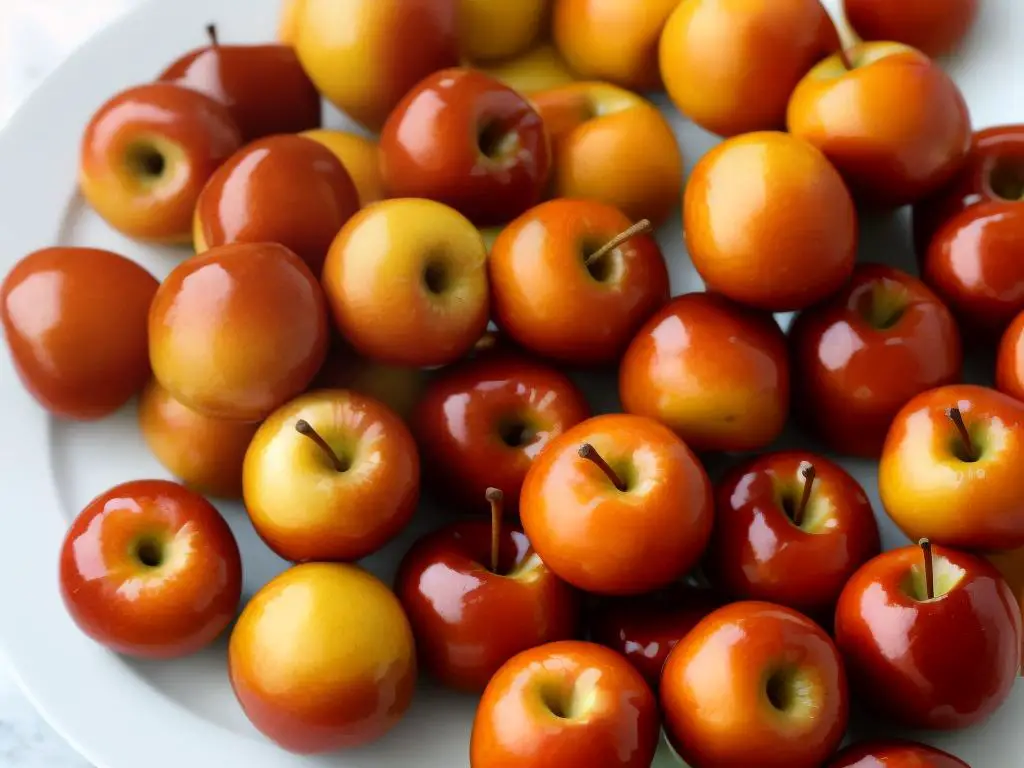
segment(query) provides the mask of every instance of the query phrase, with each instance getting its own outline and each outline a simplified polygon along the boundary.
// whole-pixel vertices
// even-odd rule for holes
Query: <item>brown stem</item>
[[[635,236],[639,234],[646,234],[653,231],[653,227],[650,221],[646,219],[642,219],[614,237],[597,250],[590,254],[585,259],[585,264],[589,265],[599,260],[610,252]]]
[[[216,25],[211,23],[206,26],[206,30],[210,43],[212,47],[217,47],[219,44]]]
[[[491,571],[497,574],[499,569],[500,539],[503,510],[503,492],[499,489],[490,486],[486,491],[485,496],[491,507]]]
[[[296,431],[305,436],[315,443],[327,457],[338,472],[344,472],[347,468],[327,442],[315,430],[306,420],[301,419],[296,422],[295,427]]]
[[[848,72],[854,69],[843,41],[841,32],[837,23],[822,2],[822,9],[829,20],[836,34],[836,38],[839,42],[839,48],[837,52],[843,66]]]
[[[918,543],[922,551],[924,559],[925,581],[926,593],[927,599],[931,600],[935,597],[934,576],[934,568],[932,548],[930,540],[926,538],[922,538]]]
[[[956,428],[962,441],[966,456],[968,461],[972,462],[977,460],[977,456],[969,433],[964,422],[961,412],[958,407],[952,407],[946,410],[947,417],[952,421]]]
[[[578,450],[578,455],[582,458],[590,461],[598,467],[607,477],[619,491],[623,492],[627,489],[625,484],[610,466],[592,445],[588,443],[584,443]]]
[[[799,503],[793,514],[793,521],[796,526],[801,526],[809,502],[816,474],[815,466],[809,463],[801,470],[801,475],[804,481],[802,495]]]

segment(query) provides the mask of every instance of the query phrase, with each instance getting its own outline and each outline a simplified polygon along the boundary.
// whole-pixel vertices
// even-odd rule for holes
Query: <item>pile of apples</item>
[[[891,727],[948,730],[981,724],[1007,699],[1021,667],[1024,523],[1024,126],[973,128],[964,98],[939,62],[970,29],[975,0],[846,0],[847,20],[865,41],[846,46],[818,0],[290,0],[282,13],[278,44],[209,43],[99,107],[81,140],[80,190],[110,226],[140,242],[187,243],[193,248],[161,283],[125,255],[72,246],[29,253],[6,276],[0,295],[5,340],[26,389],[57,418],[103,419],[139,395],[138,423],[152,452],[179,481],[140,479],[109,489],[76,516],[59,557],[63,600],[81,631],[120,654],[169,659],[195,652],[230,630],[228,675],[241,706],[258,730],[287,750],[311,754],[366,744],[390,731],[410,706],[418,673],[480,698],[469,749],[472,768],[648,767],[662,733],[692,768],[912,765],[948,768],[966,763],[919,743],[865,743],[842,750],[852,695]],[[920,277],[856,259],[860,211],[912,205]],[[292,565],[241,606],[241,556],[229,527],[207,497],[241,498],[257,534]],[[883,508],[913,544],[884,553],[868,495],[841,466],[811,450],[772,450],[790,417],[832,454],[876,459]],[[451,521],[414,543],[389,586],[356,563],[394,540],[416,515],[421,488],[451,510]],[[685,246],[708,291],[671,296],[667,266],[653,231],[682,205]],[[682,153],[662,112],[641,93],[663,89],[686,118],[723,138],[683,182]],[[562,366],[578,373],[617,369],[622,413],[597,413]],[[993,386],[962,383],[964,350],[997,346]],[[365,135],[322,128],[322,96],[366,129]],[[773,312],[799,312],[785,334]],[[730,464],[713,483],[708,461]]]

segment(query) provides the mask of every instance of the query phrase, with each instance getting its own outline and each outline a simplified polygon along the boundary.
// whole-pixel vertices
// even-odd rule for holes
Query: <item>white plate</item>
[[[67,617],[58,593],[57,558],[64,530],[77,511],[96,494],[125,479],[168,476],[147,451],[136,428],[134,405],[98,424],[79,425],[51,420],[21,388],[5,350],[0,356],[0,609],[0,644],[29,696],[51,724],[99,768],[171,768],[239,765],[248,768],[294,768],[306,766],[459,768],[468,764],[468,739],[475,699],[422,686],[407,717],[387,738],[366,749],[309,760],[286,754],[263,739],[247,722],[231,693],[225,674],[225,642],[190,659],[169,663],[143,663],[121,659],[87,640]],[[181,250],[144,247],[117,235],[89,211],[75,190],[79,135],[92,112],[119,89],[151,79],[179,54],[204,42],[204,24],[217,21],[223,41],[266,41],[273,37],[279,0],[164,0],[142,6],[87,43],[47,80],[11,121],[0,142],[0,275],[28,251],[55,244],[103,246],[135,258],[160,277],[188,254]],[[976,127],[1023,120],[1024,4],[1018,0],[983,0],[983,12],[970,42],[948,68],[966,93]],[[1013,766],[1024,752],[1024,682],[1005,708],[983,727],[965,733],[925,736],[926,740],[950,750],[979,768]],[[914,269],[905,214],[865,221],[861,257]],[[243,548],[247,596],[286,566],[258,541],[240,506],[224,505],[223,510]],[[702,287],[683,250],[678,217],[659,232],[677,293]],[[367,565],[385,579],[415,536],[440,518],[425,507],[414,526]],[[689,169],[715,140],[670,111]],[[880,511],[873,464],[844,461],[866,487],[879,515],[887,547],[906,542]],[[615,409],[614,376],[583,380],[595,407]],[[817,447],[796,435],[787,435],[781,444]],[[332,127],[351,127],[333,110],[326,119]],[[675,763],[663,752],[657,765]]]

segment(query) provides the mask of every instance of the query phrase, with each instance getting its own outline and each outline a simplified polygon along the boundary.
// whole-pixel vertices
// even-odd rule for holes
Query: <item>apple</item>
[[[798,82],[813,65],[840,47],[840,41],[832,21],[818,0],[694,0],[679,2],[665,24],[659,43],[659,68],[668,94],[683,114],[699,126],[723,137],[764,130],[780,130],[785,127],[787,103]]]
[[[959,329],[950,311],[936,295],[918,279],[902,271],[881,264],[863,263],[856,265],[852,278],[837,294],[800,313],[788,329],[794,375],[794,405],[802,423],[832,450],[846,454],[877,458],[881,453],[888,429],[897,413],[913,396],[931,389],[961,381],[963,353]]]
[[[1004,333],[999,345],[997,353],[996,384],[997,389],[1019,400],[1024,401],[1024,311],[1017,316]]]
[[[303,69],[292,46],[277,44],[245,45],[221,44],[214,24],[207,27],[209,45],[188,52],[168,66],[157,78],[157,82],[170,82],[202,92],[227,106],[246,142],[277,133],[293,133],[318,127],[321,122],[321,97]]]
[[[526,52],[540,37],[542,28],[547,20],[548,0],[521,0],[511,3],[506,0],[460,0],[460,39],[463,55],[473,62],[499,61],[513,58]]]
[[[418,83],[392,111],[380,134],[380,169],[389,198],[427,198],[450,205],[479,226],[498,225],[511,220],[542,200],[550,172],[549,143],[541,117],[526,99],[511,88],[475,69],[457,68],[439,71]]]
[[[990,388],[973,385],[939,387],[913,398],[895,417],[884,446],[878,470],[880,498],[891,519],[912,541],[926,536],[937,544],[969,550],[994,551],[1024,547],[1024,497],[1020,492],[1020,469],[1024,447],[1024,403]]]
[[[227,523],[206,499],[176,483],[164,480],[137,480],[119,484],[95,497],[78,513],[65,535],[60,555],[59,578],[62,599],[73,621],[83,633],[116,653],[142,658],[167,659],[189,655],[207,646],[223,633],[235,616],[241,593],[241,561],[238,546]]]
[[[834,643],[816,623],[792,609],[764,602],[746,601],[722,607],[708,615],[682,639],[668,657],[662,673],[660,698],[667,738],[677,753],[690,765],[774,768],[818,768],[838,748],[846,729],[849,708],[846,672]]]
[[[470,747],[470,762],[473,768],[551,768],[649,768],[659,740],[659,721],[655,697],[641,675],[620,655],[600,645],[579,641],[560,641],[524,651],[502,666],[485,688],[474,719]]]
[[[519,56],[503,61],[477,64],[477,68],[493,78],[524,95],[528,95],[576,81],[578,77],[568,67],[555,47],[550,42],[541,42]]]
[[[667,267],[648,220],[633,222],[614,207],[595,201],[556,199],[535,207],[504,228],[495,241],[488,262],[495,323],[513,342],[545,358],[575,365],[606,365],[616,363],[638,328],[669,299],[669,279]]]
[[[844,0],[845,16],[852,29],[864,40],[882,40],[899,42],[915,48],[932,58],[949,54],[957,48],[972,26],[977,16],[979,0],[906,0],[896,3],[885,0]]]
[[[852,745],[841,751],[826,768],[971,768],[968,764],[947,753],[923,744],[904,741],[877,741]]]
[[[153,299],[148,318],[150,360],[154,376],[175,400],[206,416],[247,421],[259,420],[306,388],[324,362],[328,343],[328,321],[322,289],[307,265],[286,247],[273,243],[240,243],[215,248],[180,263],[164,280]]]
[[[81,141],[78,175],[80,192],[93,209],[112,227],[131,238],[152,242],[187,243],[190,239],[193,211],[203,186],[220,165],[242,145],[242,135],[228,108],[205,94],[172,83],[156,83],[128,88],[104,103],[88,122]]]
[[[379,148],[377,142],[355,133],[326,129],[303,131],[300,135],[316,140],[332,151],[348,172],[356,188],[360,207],[365,207],[386,197],[383,187],[379,164]]]
[[[305,5],[305,0],[283,0],[279,13],[277,24],[276,37],[279,42],[285,45],[293,46],[298,32],[298,24]]]
[[[993,565],[974,555],[935,546],[923,538],[919,547],[910,546],[886,552],[861,567],[844,588],[836,610],[835,635],[856,692],[890,723],[916,729],[945,730],[964,728],[984,722],[1010,695],[1021,664],[1021,615],[1014,593]]]
[[[559,435],[535,458],[524,482],[520,499],[520,517],[527,537],[545,564],[559,577],[582,590],[601,595],[637,595],[664,587],[691,571],[707,544],[712,528],[713,498],[710,479],[696,456],[672,431],[652,419],[627,414],[607,414],[590,418]]]
[[[287,247],[306,262],[316,276],[321,273],[327,251],[341,227],[360,207],[358,193],[350,175],[334,153],[317,141],[302,136],[276,135],[250,143],[226,161],[207,182],[196,204],[193,243],[198,254],[213,247],[238,243],[278,243]]]
[[[486,330],[489,314],[487,252],[479,230],[461,214],[440,202],[413,198],[382,201],[360,211],[347,222],[331,245],[321,278],[337,330],[359,354],[388,364],[421,367],[449,364],[466,355]]]
[[[1024,612],[1024,547],[1019,549],[988,553],[984,556],[991,564],[995,566],[1006,581],[1015,595],[1021,611]],[[1022,647],[1022,662],[1024,662],[1024,647]],[[1022,664],[1021,674],[1024,675],[1024,664]]]
[[[788,131],[820,148],[842,174],[858,199],[880,207],[896,207],[915,202],[939,189],[953,178],[965,161],[971,143],[971,123],[966,103],[956,84],[943,69],[919,51],[899,43],[887,42],[860,43],[815,65],[794,89],[787,111]]]
[[[718,144],[698,161],[685,188],[683,208],[685,241],[693,263],[709,290],[753,307],[775,312],[799,310],[822,300],[839,290],[852,274],[858,241],[857,217],[853,200],[838,172],[818,149],[797,137],[768,130],[736,137]]]
[[[652,103],[634,93],[606,83],[584,82],[566,85],[531,95],[531,101],[541,116],[551,140],[553,155],[551,194],[555,197],[597,200],[617,208],[632,220],[648,219],[657,226],[678,210],[682,186],[683,160],[675,136],[663,113]]]
[[[100,419],[116,411],[143,388],[150,375],[147,327],[147,312],[160,284],[149,272],[128,258],[106,250],[80,247],[51,247],[32,252],[18,260],[0,283],[0,322],[15,369],[23,386],[43,408],[62,418],[81,420]]]
[[[410,626],[396,595],[376,577],[355,565],[335,563],[312,563],[293,566],[264,585],[247,604],[231,633],[228,658],[229,681],[246,715],[257,729],[283,749],[302,754],[324,753],[371,743],[392,729],[407,711],[414,694],[417,667],[414,640]]]
[[[428,379],[427,371],[419,368],[382,363],[359,355],[341,340],[335,339],[323,365],[311,384],[309,389],[349,389],[379,401],[405,420],[410,420],[414,408],[424,393]]]

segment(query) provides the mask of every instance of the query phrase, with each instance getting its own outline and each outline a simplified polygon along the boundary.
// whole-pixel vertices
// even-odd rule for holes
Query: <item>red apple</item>
[[[1001,391],[1024,402],[1024,312],[1021,312],[1014,320],[1003,335],[997,352],[996,387]]]
[[[901,741],[880,741],[853,745],[843,750],[828,764],[827,768],[971,768],[968,764],[947,753],[923,744]]]
[[[933,57],[949,54],[958,46],[973,24],[979,8],[979,0],[867,0],[845,0],[844,7],[846,17],[850,25],[859,37],[866,40],[889,40],[907,44]]]

